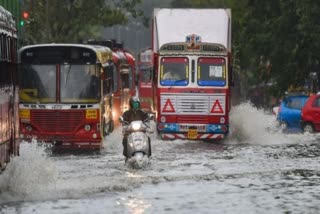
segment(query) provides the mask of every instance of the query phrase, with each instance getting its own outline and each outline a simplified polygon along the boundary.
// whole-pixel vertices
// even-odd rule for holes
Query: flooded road
[[[32,144],[22,143],[20,156],[15,159],[0,176],[0,213],[137,213],[316,213],[320,208],[319,200],[320,194],[320,135],[303,134],[299,133],[285,134],[275,128],[275,116],[266,114],[246,103],[233,108],[231,118],[232,129],[229,138],[217,143],[210,143],[178,140],[172,141],[164,141],[157,139],[156,135],[151,136],[153,153],[150,165],[142,170],[136,170],[124,165],[124,159],[122,155],[121,130],[117,129],[105,142],[105,149],[99,154],[52,154],[43,147]]]

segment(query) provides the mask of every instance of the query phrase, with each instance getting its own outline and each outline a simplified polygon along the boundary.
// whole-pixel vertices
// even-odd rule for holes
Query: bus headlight
[[[87,123],[84,127],[85,131],[90,131],[91,130],[91,126],[88,124]]]

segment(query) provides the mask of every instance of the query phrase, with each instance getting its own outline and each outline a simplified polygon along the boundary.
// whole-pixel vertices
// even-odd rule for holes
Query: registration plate
[[[198,133],[197,129],[188,129],[188,139],[196,139],[197,137]]]

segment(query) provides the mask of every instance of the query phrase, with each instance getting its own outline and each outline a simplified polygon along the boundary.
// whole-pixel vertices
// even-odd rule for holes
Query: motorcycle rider
[[[148,113],[144,112],[140,107],[140,99],[136,96],[132,97],[131,97],[129,101],[130,109],[124,112],[122,117],[124,118],[122,119],[130,124],[132,121],[139,120],[144,121],[149,117]],[[127,161],[127,134],[124,133],[122,144],[123,144],[123,154],[126,158]],[[149,145],[149,149],[150,155],[151,157],[151,149],[150,142],[150,138],[148,137]]]

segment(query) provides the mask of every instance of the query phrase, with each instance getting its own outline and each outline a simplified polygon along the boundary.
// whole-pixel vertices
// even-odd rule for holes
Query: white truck
[[[154,55],[154,63],[156,96],[155,101],[157,109],[157,130],[159,135],[164,139],[177,139],[214,140],[223,138],[229,133],[229,117],[232,80],[231,39],[231,9],[155,9],[153,14],[152,29],[152,48]],[[167,71],[172,71],[176,74],[174,78],[170,79],[164,78]]]

